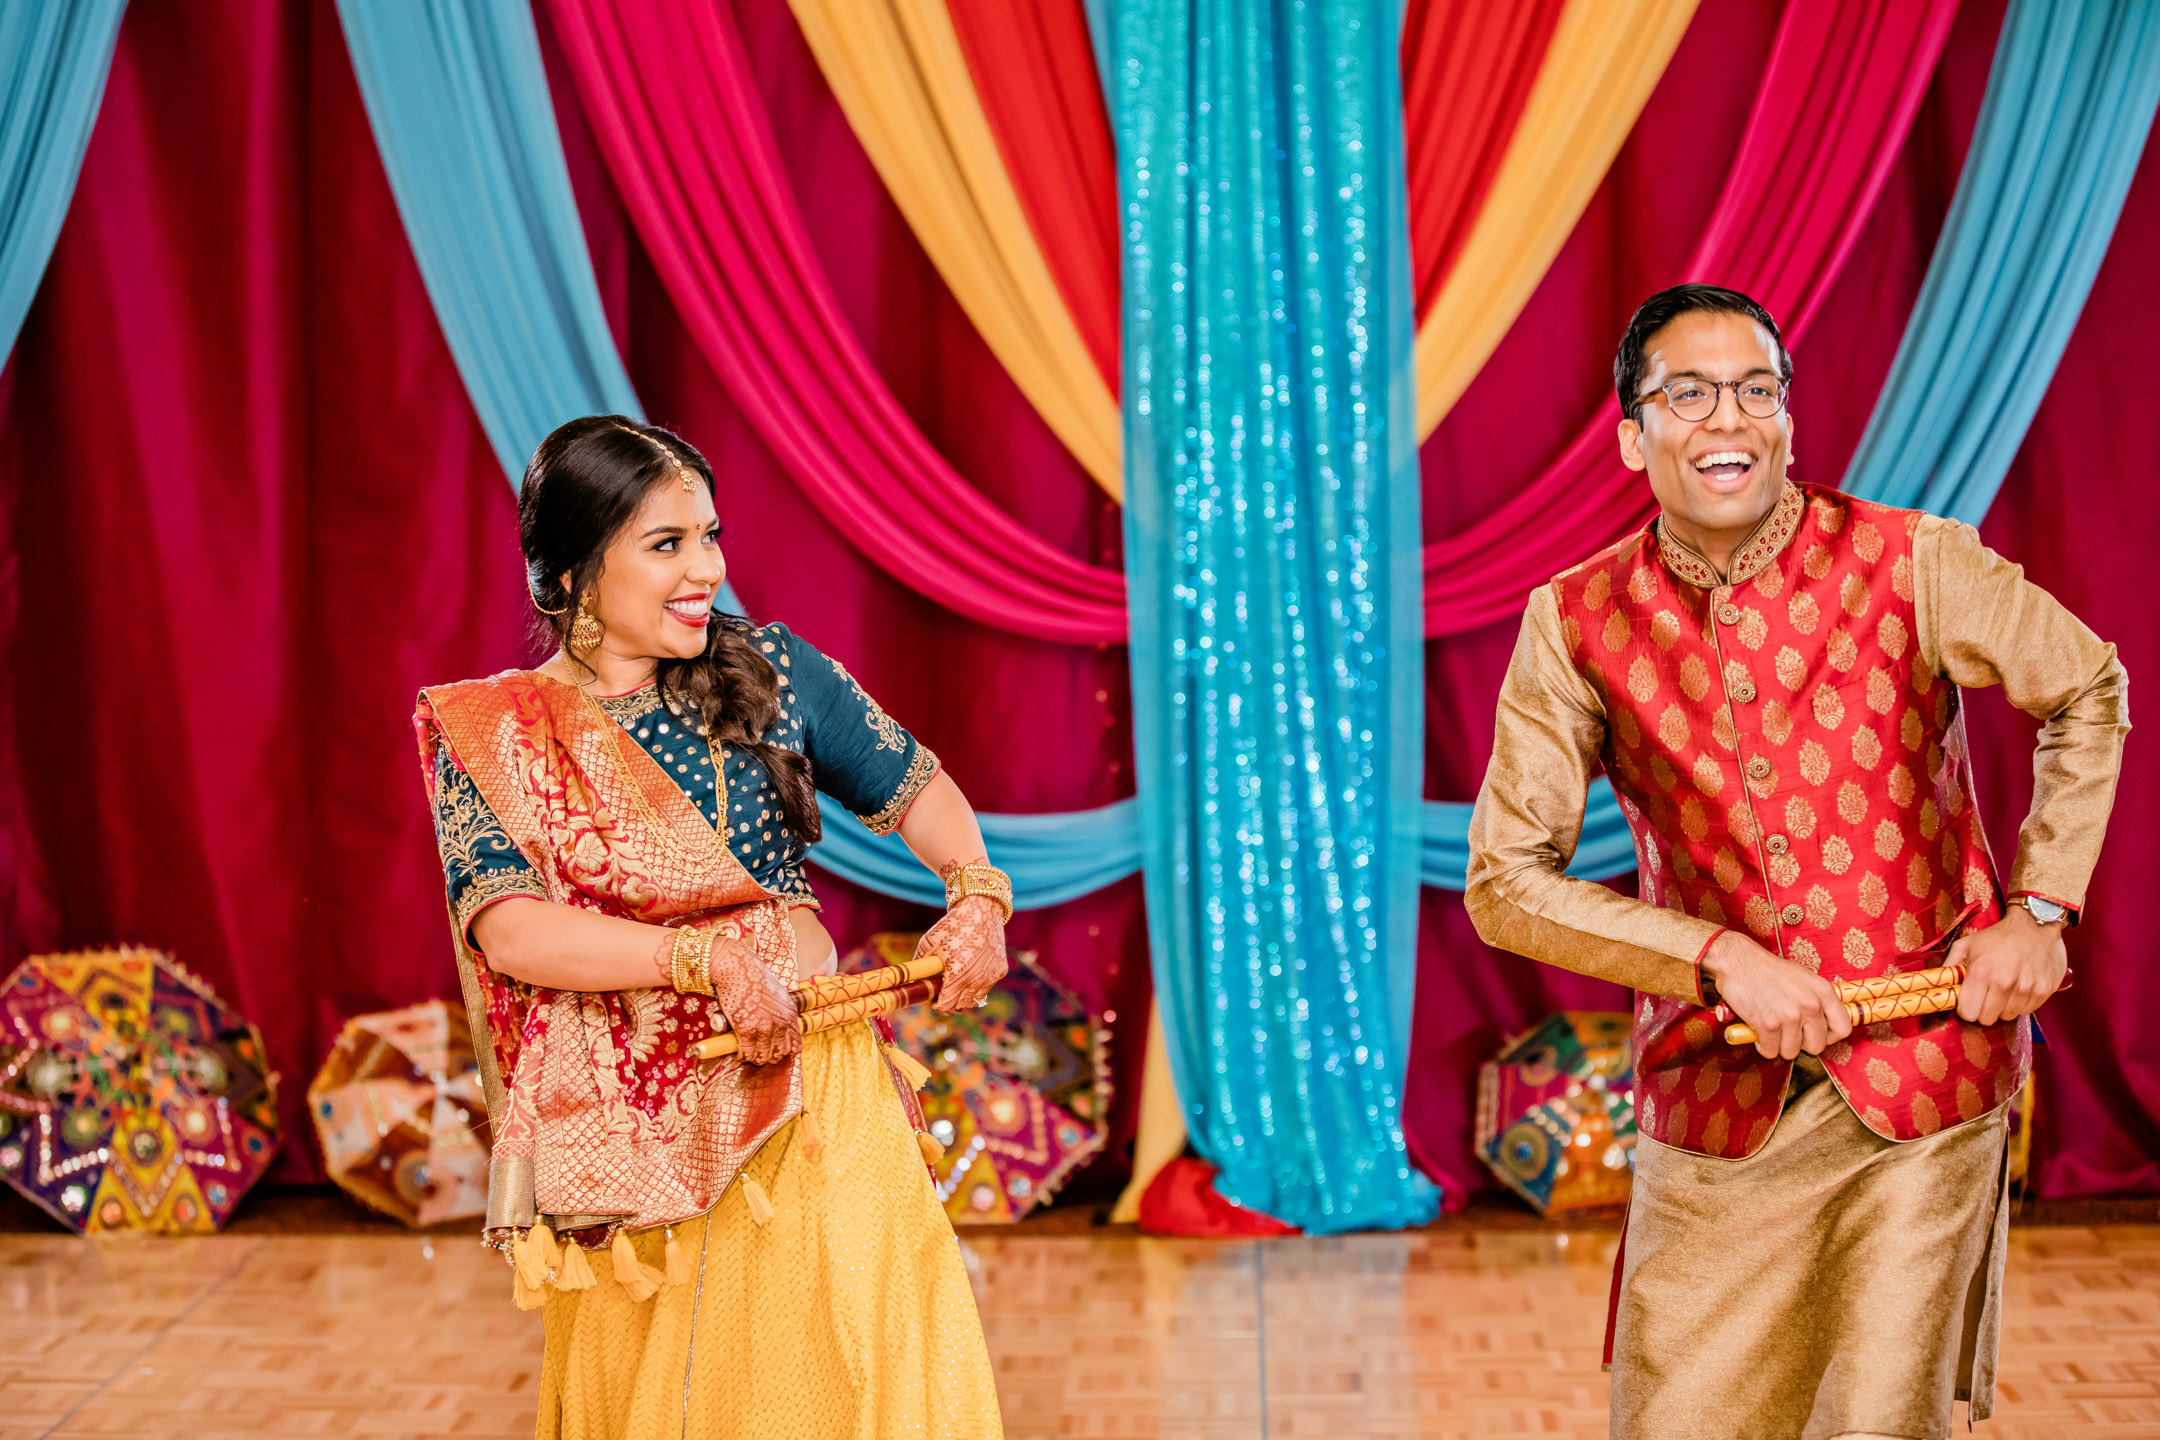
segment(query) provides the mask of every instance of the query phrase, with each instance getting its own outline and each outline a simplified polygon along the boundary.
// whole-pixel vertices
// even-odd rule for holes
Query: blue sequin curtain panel
[[[1155,979],[1188,1131],[1229,1198],[1317,1233],[1418,1223],[1434,1214],[1438,1193],[1408,1162],[1400,1122],[1419,873],[1422,659],[1410,289],[1397,45],[1401,11],[1392,0],[1113,0],[1106,6],[1125,251],[1126,530],[1143,856]]]

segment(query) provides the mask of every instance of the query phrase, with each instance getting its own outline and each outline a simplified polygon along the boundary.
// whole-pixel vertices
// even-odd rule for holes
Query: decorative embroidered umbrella
[[[432,1000],[402,1009],[360,1016],[348,1022],[309,1088],[309,1109],[332,1180],[362,1203],[418,1228],[485,1213],[489,1140],[488,1119],[464,1010],[456,1003]]]
[[[1509,1043],[1481,1068],[1475,1137],[1478,1153],[1499,1179],[1543,1215],[1625,1202],[1630,1194],[1637,1127],[1633,1097],[1630,1016],[1624,1012],[1562,1012]]]
[[[278,1145],[274,1074],[267,1069],[261,1035],[169,956],[148,948],[125,947],[30,957],[0,988],[0,1178],[78,1233],[133,1230],[173,1233],[214,1232],[267,1166]]]
[[[931,1071],[919,1097],[930,1133],[946,1150],[932,1170],[936,1189],[955,1223],[1011,1223],[1045,1200],[1105,1142],[1110,1091],[1108,1034],[1084,1008],[1041,973],[1031,953],[1020,952],[984,1007],[946,1017],[925,1006],[899,1011],[891,1020],[897,1042]],[[888,932],[875,935],[850,957],[849,969],[906,961],[920,936]]]

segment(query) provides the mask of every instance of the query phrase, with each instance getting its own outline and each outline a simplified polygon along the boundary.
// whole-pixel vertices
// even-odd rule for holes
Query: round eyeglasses
[[[1662,392],[1674,417],[1689,422],[1699,422],[1707,419],[1717,410],[1723,389],[1731,388],[1740,411],[1754,419],[1771,419],[1784,409],[1789,393],[1789,384],[1769,376],[1753,376],[1730,382],[1718,382],[1691,377],[1676,379],[1661,387],[1659,391],[1639,397],[1639,403],[1648,403]]]

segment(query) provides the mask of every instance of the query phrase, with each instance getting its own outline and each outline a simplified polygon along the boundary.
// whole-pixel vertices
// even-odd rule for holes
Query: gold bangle
[[[712,926],[685,926],[678,929],[671,949],[671,969],[673,986],[678,992],[714,995],[710,972],[710,949],[713,933]]]
[[[1009,874],[985,862],[965,864],[956,867],[946,882],[946,897],[948,910],[964,899],[980,895],[993,899],[1002,911],[1001,923],[1008,923],[1013,913],[1012,886]]]

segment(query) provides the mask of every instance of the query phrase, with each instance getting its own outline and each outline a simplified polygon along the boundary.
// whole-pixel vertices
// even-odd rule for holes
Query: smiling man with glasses
[[[2098,856],[2128,722],[2124,672],[2113,650],[1963,524],[1792,482],[1791,360],[1772,316],[1734,290],[1683,284],[1646,300],[1623,335],[1615,365],[1621,458],[1646,477],[1661,510],[1653,523],[1533,592],[1501,698],[1492,757],[1470,830],[1469,913],[1488,943],[1635,989],[1636,1177],[1611,1316],[1612,1433],[1614,1437],[1947,1437],[1957,1397],[1977,1420],[1991,1413],[2007,1211],[2006,1108],[2030,1071],[2030,1013],[2067,981],[2064,943]],[[2006,884],[1992,861],[1975,800],[1960,689],[1994,684],[2042,722],[2034,798]],[[1568,876],[1592,775],[1608,773],[1637,840],[1639,900]],[[1834,986],[1952,965],[1965,967],[1955,1009],[1856,1026]],[[1734,1019],[1754,1030],[1752,1045],[1726,1042]]]

